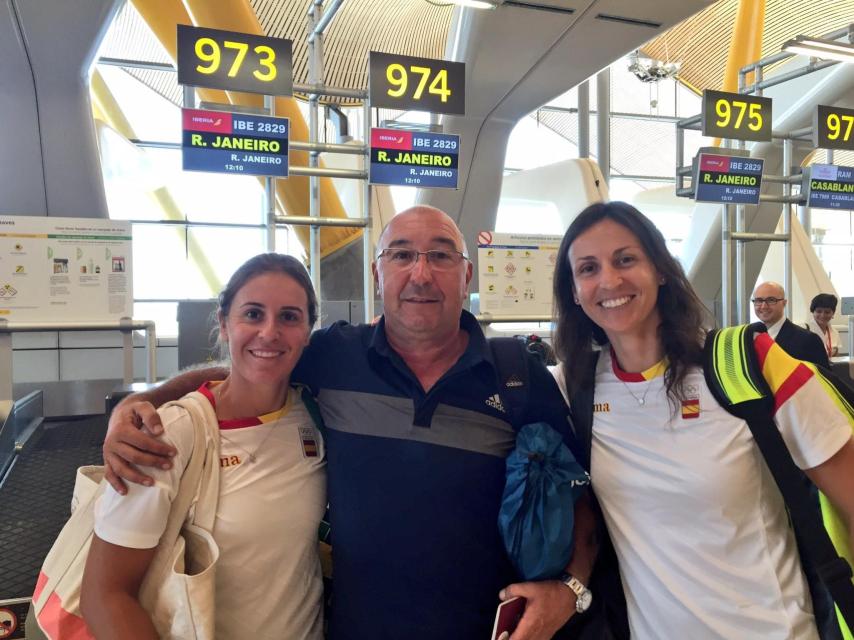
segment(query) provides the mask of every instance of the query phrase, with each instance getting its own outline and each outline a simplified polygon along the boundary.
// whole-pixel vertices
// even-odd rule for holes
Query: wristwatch
[[[563,573],[559,580],[577,595],[576,608],[577,613],[584,613],[591,606],[593,598],[591,591],[580,581],[576,578],[568,573]]]

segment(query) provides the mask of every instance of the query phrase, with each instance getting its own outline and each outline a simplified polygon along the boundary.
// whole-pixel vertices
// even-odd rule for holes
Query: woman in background
[[[809,330],[821,337],[829,358],[838,355],[839,341],[838,331],[832,327],[831,322],[836,312],[838,301],[837,297],[831,294],[821,293],[813,298],[810,305],[810,311],[814,316],[805,324]]]

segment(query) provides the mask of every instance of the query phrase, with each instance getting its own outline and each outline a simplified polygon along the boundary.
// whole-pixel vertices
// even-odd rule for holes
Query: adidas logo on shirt
[[[491,407],[504,413],[505,411],[504,407],[498,394],[494,394],[494,395],[486,399],[486,404]]]

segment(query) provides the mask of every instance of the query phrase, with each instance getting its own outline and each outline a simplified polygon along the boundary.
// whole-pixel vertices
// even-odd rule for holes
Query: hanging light
[[[848,43],[818,38],[812,38],[804,36],[797,36],[797,37],[784,43],[782,47],[782,51],[818,58],[834,60],[849,63],[854,63],[854,45]]]

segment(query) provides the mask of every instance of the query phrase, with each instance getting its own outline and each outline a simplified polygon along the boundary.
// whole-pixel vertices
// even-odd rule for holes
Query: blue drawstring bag
[[[514,567],[524,580],[556,579],[566,568],[573,551],[574,504],[590,483],[589,476],[564,443],[560,434],[545,422],[527,424],[517,432],[516,447],[506,460],[506,481],[499,516],[499,526],[505,548]]]

